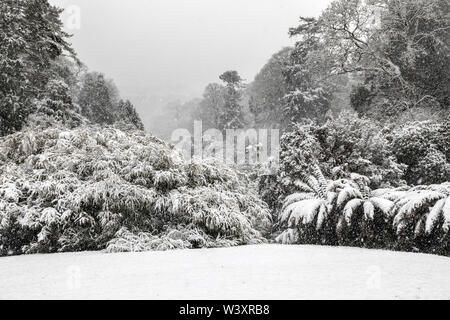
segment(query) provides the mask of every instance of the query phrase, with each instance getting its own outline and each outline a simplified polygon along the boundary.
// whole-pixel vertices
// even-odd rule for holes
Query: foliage
[[[140,117],[135,108],[129,100],[121,100],[119,91],[112,79],[106,79],[102,73],[94,72],[86,72],[81,78],[81,84],[76,99],[81,108],[81,114],[95,124],[108,124],[119,123],[126,127],[130,127],[134,129],[144,130],[144,126]]]
[[[136,129],[140,130],[144,130],[144,126],[135,108],[131,103],[130,101],[126,100],[127,101],[120,100],[118,104],[117,116],[115,117],[119,120],[118,121],[126,123],[133,125]]]
[[[21,129],[26,121],[29,114],[33,112],[33,100],[41,97],[49,80],[55,78],[53,73],[52,64],[63,54],[75,55],[67,41],[68,34],[64,32],[59,16],[61,10],[49,4],[47,0],[4,0],[0,4],[0,136],[8,134]]]
[[[450,180],[450,151],[448,137],[450,133],[448,124],[443,124],[428,122],[415,122],[406,124],[395,129],[389,138],[391,141],[393,151],[399,162],[408,165],[405,177],[409,184],[428,184],[445,182]]]
[[[302,178],[299,173],[306,172],[311,165],[311,160],[315,159],[323,172],[332,179],[349,178],[352,173],[356,173],[369,177],[371,188],[377,188],[383,186],[398,186],[404,184],[403,177],[406,166],[398,163],[385,134],[382,126],[368,119],[358,117],[353,113],[344,112],[337,117],[329,120],[323,125],[314,123],[298,124],[293,126],[291,130],[285,133],[281,140],[281,171],[295,179]]]
[[[106,250],[108,252],[132,252],[155,251],[162,251],[178,249],[212,248],[238,246],[240,241],[219,237],[215,238],[205,233],[202,229],[194,228],[189,229],[185,228],[180,230],[174,229],[170,229],[163,234],[156,236],[146,232],[133,233],[124,228],[117,232],[115,238],[108,242]]]
[[[209,129],[217,129],[222,131],[228,129],[236,129],[243,128],[245,122],[241,102],[243,91],[243,87],[242,80],[237,71],[227,71],[218,77],[224,82],[225,85],[213,83],[208,85],[205,90],[203,99],[200,103],[199,107],[195,113],[196,118],[204,121],[204,126]]]
[[[321,53],[320,48],[320,43],[314,19],[305,18],[301,18],[301,25],[297,28],[291,28],[289,33],[291,37],[300,37],[290,55],[290,60],[283,71],[287,85],[288,91],[284,98],[284,114],[288,121],[293,122],[298,122],[305,118],[314,119],[324,119],[326,114],[330,109],[330,103],[332,99],[331,87],[325,82],[321,80],[320,73],[315,69],[316,65],[310,61],[311,55],[317,55]]]
[[[289,64],[292,48],[287,47],[274,54],[271,58],[256,76],[254,80],[247,89],[247,93],[250,97],[249,105],[250,111],[254,116],[256,125],[267,127],[277,127],[281,125],[283,121],[283,112],[284,98],[288,92],[288,86],[284,74],[284,69]]]
[[[366,118],[361,118],[353,113],[344,112],[337,117],[329,120],[323,125],[309,127],[310,134],[317,138],[320,144],[320,152],[319,159],[321,167],[325,174],[333,179],[344,178],[349,178],[352,173],[357,173],[365,176],[369,178],[370,187],[374,188],[390,186],[398,186],[404,184],[404,174],[406,169],[405,165],[399,164],[395,156],[395,148],[391,147],[383,126],[378,123]]]
[[[385,121],[399,119],[407,114],[409,121],[448,114],[449,96],[448,86],[449,44],[448,32],[450,25],[448,0],[334,0],[318,18],[301,18],[298,26],[290,29],[290,34],[300,38],[293,55],[297,59],[292,68],[295,72],[300,69],[300,81],[309,82],[309,89],[322,88],[331,93],[335,93],[337,83],[340,76],[347,75],[349,79],[354,81],[355,87],[351,95],[352,106],[361,115],[365,115]],[[346,86],[346,94],[350,93]]]
[[[71,96],[70,98],[69,88],[65,82],[61,80],[50,80],[47,85],[41,99],[35,102],[36,108],[33,119],[28,123],[36,124],[36,122],[46,122],[48,126],[54,125],[55,122],[59,122],[68,127],[72,128],[80,125],[86,121],[81,115],[79,106],[73,103]]]
[[[83,115],[94,123],[105,124],[110,124],[114,123],[116,119],[115,114],[115,106],[113,98],[113,92],[108,85],[108,83],[103,74],[91,72],[84,75],[81,88],[78,99],[79,104]]]
[[[202,123],[205,128],[210,129],[218,128],[220,125],[220,118],[222,113],[224,109],[224,93],[223,93],[225,89],[223,85],[215,83],[207,85],[203,94],[203,99],[199,102],[199,106],[194,112],[194,118],[197,119],[202,120]]]
[[[156,138],[138,131],[124,132],[113,127],[100,128],[83,126],[72,130],[53,128],[42,130],[27,130],[0,139],[0,254],[13,254],[107,249],[113,251],[127,250],[120,246],[124,237],[134,245],[137,237],[143,237],[142,248],[184,247],[185,243],[179,246],[167,238],[171,230],[188,230],[187,241],[194,247],[201,246],[252,243],[261,241],[270,226],[269,212],[266,204],[248,190],[246,179],[237,172],[219,163],[196,160],[186,163],[177,151]],[[154,243],[154,237],[161,238],[161,246]]]
[[[367,186],[367,178],[357,175],[353,175],[351,180],[342,179],[335,181],[329,181],[324,184],[322,179],[316,179],[313,174],[306,182],[297,182],[297,192],[286,197],[278,218],[282,233],[276,238],[278,242],[290,244],[297,243],[336,245],[336,244],[413,251],[417,251],[450,255],[450,199],[450,185],[446,183],[440,185],[420,186],[411,188],[405,187],[394,189],[383,189],[371,191]],[[326,188],[326,194],[321,194],[320,190]]]
[[[357,246],[437,253],[450,255],[449,237],[448,206],[446,201],[450,192],[446,167],[448,124],[410,123],[402,127],[382,127],[370,120],[358,117],[352,114],[342,114],[337,119],[329,120],[324,126],[312,123],[295,125],[281,139],[280,164],[278,168],[269,163],[261,170],[259,177],[259,192],[272,210],[276,241],[283,243],[298,243]],[[411,174],[421,178],[413,183],[430,183],[409,188],[402,178],[409,178]]]

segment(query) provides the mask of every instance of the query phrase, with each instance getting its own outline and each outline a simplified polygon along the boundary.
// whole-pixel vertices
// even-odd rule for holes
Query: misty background
[[[141,116],[147,130],[158,134],[158,127],[163,125],[157,115],[163,113],[165,106],[172,102],[184,102],[201,97],[206,85],[213,82],[219,82],[218,76],[227,70],[237,70],[247,82],[251,82],[257,73],[273,54],[283,47],[294,44],[294,40],[289,38],[287,30],[297,24],[300,16],[318,16],[331,0],[240,0],[149,0],[102,0],[90,1],[50,0],[52,4],[65,8],[75,5],[80,9],[81,24],[80,28],[66,30],[74,36],[70,39],[80,59],[91,70],[102,72],[109,78],[114,79],[122,96],[132,102]],[[63,23],[67,17],[67,12],[62,15]]]

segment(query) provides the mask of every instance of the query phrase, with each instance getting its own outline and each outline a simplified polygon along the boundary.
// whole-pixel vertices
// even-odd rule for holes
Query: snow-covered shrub
[[[163,251],[177,249],[189,249],[206,247],[207,248],[226,247],[237,246],[240,242],[236,239],[232,239],[224,237],[217,237],[215,238],[205,233],[202,229],[190,228],[170,229],[159,235],[155,235],[145,232],[133,233],[125,228],[118,231],[115,238],[108,242],[106,251],[111,253],[116,252],[132,252],[155,251]]]
[[[0,139],[0,253],[6,254],[107,249],[111,251],[120,251],[120,243],[128,239],[133,243],[142,236],[142,248],[154,248],[189,247],[186,241],[182,243],[170,241],[170,230],[195,230],[199,236],[191,234],[187,238],[192,247],[254,243],[263,240],[262,235],[268,232],[270,225],[270,214],[266,204],[250,191],[245,176],[219,162],[196,160],[185,162],[180,154],[171,146],[152,136],[139,131],[122,131],[114,127],[103,127],[83,126],[71,130],[54,127],[43,130],[27,130]],[[155,245],[154,238],[162,239],[161,245]]]
[[[371,219],[366,228],[361,229],[360,238],[366,245],[371,243],[378,247],[410,251],[417,251],[450,255],[450,217],[449,206],[450,186],[449,182],[438,185],[418,186],[410,188],[404,187],[393,189],[378,189],[370,192],[372,204],[378,214],[378,219]],[[347,217],[349,207],[353,211],[353,205],[360,201],[353,200],[348,203],[343,215]],[[365,236],[368,228],[375,241],[366,242]],[[367,218],[365,211],[363,218]]]
[[[427,121],[423,122],[416,122],[408,123],[394,130],[390,137],[392,149],[399,162],[408,165],[405,177],[408,183],[413,185],[424,184],[442,183],[450,180],[450,142],[448,141],[450,134],[450,126],[448,124],[443,124]]]
[[[370,187],[375,188],[390,186],[398,186],[404,184],[403,177],[406,166],[398,163],[383,132],[383,128],[380,124],[368,119],[358,117],[355,113],[347,112],[343,112],[337,117],[320,126],[313,125],[308,128],[309,133],[316,138],[320,146],[320,151],[318,159],[323,173],[333,179],[349,178],[352,173],[357,173],[368,177]]]
[[[331,119],[325,125],[318,125],[313,123],[305,124],[297,124],[282,136],[281,141],[280,166],[278,171],[267,174],[259,175],[259,192],[272,208],[279,208],[283,199],[296,191],[295,181],[307,179],[315,165],[319,167],[321,172],[332,180],[349,179],[354,172],[369,178],[368,185],[373,189],[381,187],[397,187],[405,184],[403,176],[407,166],[398,163],[390,147],[389,141],[385,138],[383,128],[367,119],[358,118],[355,114],[345,112],[335,119]]]

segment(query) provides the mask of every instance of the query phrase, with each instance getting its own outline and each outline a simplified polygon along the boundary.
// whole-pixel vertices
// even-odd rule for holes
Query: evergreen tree
[[[139,130],[144,130],[144,126],[135,108],[131,103],[129,100],[123,101],[125,100],[120,100],[118,104],[118,112],[117,116],[116,116],[119,121],[122,121],[128,124],[132,124],[134,126]]]
[[[81,108],[82,115],[95,123],[104,124],[110,124],[114,123],[116,119],[115,114],[117,110],[114,101],[115,93],[111,90],[111,86],[102,74],[94,72],[90,72],[84,76],[78,100],[78,102]]]
[[[208,129],[215,128],[219,128],[220,124],[220,116],[224,109],[224,93],[223,93],[225,89],[223,85],[215,83],[212,83],[207,86],[204,91],[203,98],[194,114],[194,118],[197,119],[202,120],[203,124],[203,128]]]
[[[248,87],[247,93],[250,97],[250,103],[249,101],[250,111],[254,114],[256,125],[271,126],[278,127],[283,120],[283,101],[284,97],[288,92],[288,86],[283,71],[288,63],[292,49],[292,48],[287,47],[272,56],[265,66],[260,71],[256,76],[254,80]]]
[[[74,52],[66,40],[69,35],[63,31],[62,24],[59,18],[61,10],[49,4],[47,0],[1,0],[0,5],[0,135],[5,135],[20,129],[26,121],[27,117],[33,110],[33,99],[39,98],[50,79],[54,77],[51,64],[64,53],[74,56]]]
[[[39,122],[45,121],[50,125],[56,121],[62,123],[67,126],[72,128],[81,125],[85,120],[81,115],[80,109],[78,105],[74,104],[71,98],[68,85],[63,80],[49,80],[42,98],[38,101],[36,103],[37,108],[33,120]]]
[[[286,123],[293,122],[298,122],[305,118],[314,119],[324,119],[326,114],[330,109],[331,93],[324,82],[319,80],[322,70],[317,70],[317,66],[312,58],[322,53],[320,43],[320,39],[317,28],[317,20],[310,18],[301,18],[301,23],[299,27],[290,29],[290,37],[300,37],[290,55],[290,59],[284,71],[285,80],[288,88],[288,92],[284,98],[284,118]]]
[[[237,71],[227,71],[219,77],[225,84],[225,89],[223,92],[224,96],[223,97],[224,105],[219,117],[219,124],[218,129],[222,130],[229,129],[236,129],[244,127],[244,116],[242,110],[242,106],[240,103],[242,96],[242,80]]]

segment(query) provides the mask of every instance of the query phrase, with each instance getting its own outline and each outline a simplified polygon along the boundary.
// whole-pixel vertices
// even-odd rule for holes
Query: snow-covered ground
[[[0,258],[0,298],[5,299],[145,299],[379,299],[450,299],[450,258],[437,256],[352,248],[338,248],[310,246],[259,245],[220,249],[190,250],[159,252],[112,254],[94,252],[10,257]]]

